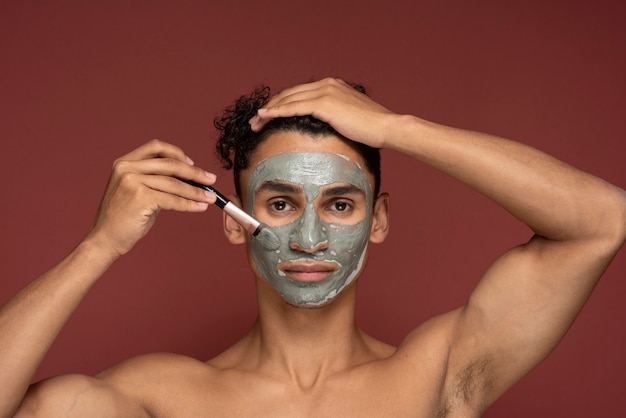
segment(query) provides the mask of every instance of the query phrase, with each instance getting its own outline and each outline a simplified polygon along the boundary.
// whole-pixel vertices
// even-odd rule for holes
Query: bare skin
[[[551,352],[567,330],[626,237],[626,198],[623,191],[525,145],[488,135],[441,126],[410,116],[395,115],[340,81],[329,79],[290,88],[274,97],[252,122],[254,130],[273,117],[310,114],[333,125],[341,134],[356,141],[404,153],[469,185],[500,205],[535,231],[534,238],[504,254],[489,268],[465,305],[421,324],[396,348],[366,335],[355,326],[356,281],[325,307],[309,310],[288,305],[258,273],[253,262],[259,303],[259,317],[251,332],[231,348],[206,363],[173,354],[153,354],[131,359],[93,377],[72,375],[53,378],[29,387],[30,379],[60,329],[100,275],[148,231],[160,209],[203,211],[215,198],[172,178],[181,177],[211,185],[215,177],[192,165],[179,148],[160,142],[151,142],[121,159],[116,165],[96,220],[89,234],[66,259],[7,303],[0,313],[0,416],[103,417],[287,416],[292,417],[337,416],[476,417]],[[251,168],[262,159],[285,151],[334,152],[362,162],[350,145],[334,136],[317,141],[298,133],[281,133],[268,138],[254,153]],[[376,243],[384,240],[388,230],[388,197],[383,194],[374,207],[369,239]],[[224,229],[232,244],[245,244],[248,235],[227,216]],[[277,222],[271,212],[262,212],[263,200],[256,197],[255,210],[262,222]],[[268,200],[287,197],[298,211],[299,194],[263,197]],[[251,169],[242,173],[243,197]]]

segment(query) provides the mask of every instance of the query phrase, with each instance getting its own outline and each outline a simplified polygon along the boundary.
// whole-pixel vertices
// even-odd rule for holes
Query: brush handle
[[[211,186],[204,185],[193,181],[177,178],[181,181],[196,187],[215,193],[217,197],[215,204],[236,220],[241,225],[253,236],[257,236],[263,228],[262,224],[244,211],[230,202],[227,198]]]

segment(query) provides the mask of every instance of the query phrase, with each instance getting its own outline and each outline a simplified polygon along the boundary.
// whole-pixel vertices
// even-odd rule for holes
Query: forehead
[[[242,171],[241,184],[245,190],[244,195],[258,188],[263,181],[270,181],[277,180],[301,184],[322,185],[340,182],[350,183],[362,188],[369,194],[373,183],[373,176],[364,170],[365,164],[362,156],[349,142],[336,136],[313,137],[307,134],[296,132],[278,132],[270,136],[260,144],[251,156],[249,168]]]
[[[249,191],[255,191],[266,181],[280,181],[309,186],[320,186],[337,183],[347,183],[355,185],[365,191],[369,188],[367,177],[357,162],[349,160],[346,156],[336,154],[316,152],[293,152],[272,156],[260,162],[249,176],[248,185]]]

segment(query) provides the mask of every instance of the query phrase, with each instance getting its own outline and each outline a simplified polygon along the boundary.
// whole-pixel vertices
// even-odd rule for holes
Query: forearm
[[[17,294],[0,309],[0,387],[0,416],[6,416],[14,412],[24,395],[36,370],[56,337],[71,315],[92,286],[115,259],[114,254],[100,247],[90,238],[80,244],[61,262]]]
[[[394,139],[386,142],[386,146],[413,157],[465,183],[499,204],[541,236],[556,240],[583,239],[603,235],[624,234],[624,192],[598,178],[574,168],[538,150],[520,143],[485,134],[437,125],[411,116],[392,116],[395,120],[388,131]]]

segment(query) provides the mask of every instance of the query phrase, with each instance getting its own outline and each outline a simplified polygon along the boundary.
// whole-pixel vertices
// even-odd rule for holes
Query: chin
[[[330,298],[329,300],[325,300],[320,302],[306,302],[298,303],[285,299],[285,302],[289,305],[296,308],[307,309],[320,309],[325,307],[332,303],[335,299],[336,298]]]
[[[346,287],[344,285],[341,289],[334,291],[330,294],[323,297],[319,297],[319,295],[306,294],[302,295],[296,300],[293,298],[288,298],[283,295],[282,296],[286,303],[291,306],[299,308],[310,309],[317,309],[322,308],[327,306],[333,302],[342,294]]]
[[[327,306],[332,303],[334,299],[318,303],[295,303],[291,301],[285,300],[286,304],[287,304],[293,307],[301,309],[311,309],[309,310],[321,309]]]

